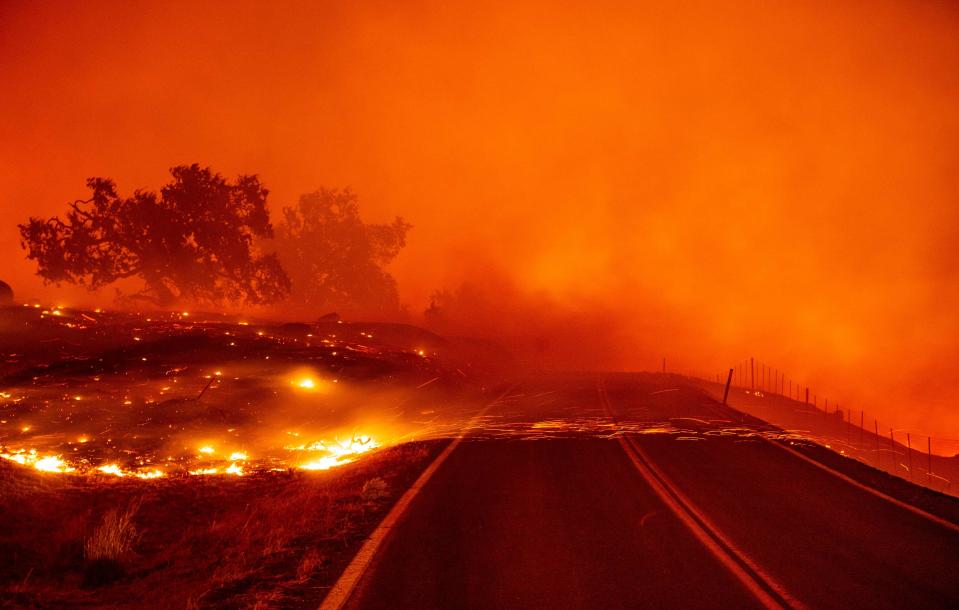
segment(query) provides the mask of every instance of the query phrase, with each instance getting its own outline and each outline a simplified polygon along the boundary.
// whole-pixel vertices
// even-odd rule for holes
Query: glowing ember
[[[317,460],[311,461],[300,465],[300,469],[311,470],[326,470],[336,466],[338,466],[350,463],[352,460],[345,458],[341,458],[330,456],[325,456]]]
[[[244,452],[235,452],[230,455],[230,461],[243,461],[248,460],[248,455]]]
[[[300,469],[311,470],[325,470],[353,462],[353,457],[371,450],[379,446],[371,437],[364,436],[362,437],[354,437],[348,441],[338,441],[330,443],[321,440],[308,445],[291,448],[297,450],[304,450],[310,452],[322,452],[328,454],[308,461],[300,465]]]
[[[209,446],[203,446],[199,448],[199,452],[203,454],[213,454],[215,451],[213,447]]]
[[[56,473],[71,472],[75,470],[70,467],[62,460],[60,456],[48,456],[43,458],[38,459],[33,465],[37,470],[45,472],[58,472]]]
[[[150,471],[138,472],[134,474],[137,478],[146,479],[152,479],[156,478],[163,477],[165,473],[159,470],[154,470]]]
[[[216,468],[207,468],[194,470],[189,471],[189,474],[194,475],[211,475],[216,474],[220,471]]]
[[[117,464],[106,464],[108,465],[103,465],[97,468],[97,470],[105,474],[109,474],[120,477],[127,476]]]
[[[17,453],[17,454],[5,454],[0,454],[0,458],[1,457],[5,459],[10,460],[22,465],[26,465],[27,461],[25,455]]]
[[[316,385],[315,381],[311,378],[303,378],[296,382],[297,386],[304,389],[315,389]]]

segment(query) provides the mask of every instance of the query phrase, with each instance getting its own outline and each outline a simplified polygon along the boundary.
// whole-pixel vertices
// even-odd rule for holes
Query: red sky
[[[416,225],[393,269],[411,311],[422,311],[432,290],[471,281],[502,298],[500,315],[479,326],[566,333],[555,349],[570,351],[571,341],[595,344],[578,358],[624,368],[655,368],[662,353],[677,367],[713,371],[755,354],[844,404],[878,413],[895,426],[959,438],[959,282],[959,103],[959,11],[949,2],[821,2],[646,5],[630,2],[461,4],[404,2],[344,3],[0,3],[0,274],[24,297],[81,301],[76,291],[43,289],[19,248],[15,225],[30,215],[52,215],[83,193],[85,177],[104,174],[118,181],[121,191],[161,186],[171,165],[200,161],[227,175],[256,172],[271,189],[273,210],[320,186],[353,186],[368,221],[386,221],[399,213]],[[84,300],[110,303],[110,291]]]

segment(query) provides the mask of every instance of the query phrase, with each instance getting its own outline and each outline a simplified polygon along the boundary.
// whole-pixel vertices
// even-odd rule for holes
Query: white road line
[[[817,467],[860,489],[924,518],[955,532],[959,532],[959,525],[925,511],[920,508],[897,499],[858,481],[834,469],[807,456],[796,450],[781,443],[768,439],[764,439],[769,443]]]
[[[513,387],[509,387],[493,401],[483,407],[467,424],[464,429],[433,461],[423,472],[392,508],[372,533],[342,573],[320,606],[320,610],[339,610],[345,606],[382,543],[416,496],[442,464],[459,445],[476,422],[486,414],[492,407],[500,402]]]
[[[739,549],[713,524],[692,503],[653,463],[634,440],[623,435],[617,435],[619,442],[636,469],[655,493],[715,558],[765,607],[771,609],[790,608],[801,609],[806,607],[793,597],[755,562]],[[616,424],[604,382],[600,379],[597,387],[600,399],[608,417]]]

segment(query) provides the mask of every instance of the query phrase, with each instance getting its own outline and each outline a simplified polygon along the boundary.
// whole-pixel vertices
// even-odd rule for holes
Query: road
[[[742,426],[738,415],[693,389],[661,375],[614,375],[597,382],[596,376],[551,377],[526,382],[488,412],[438,467],[387,534],[345,600],[349,608],[749,608],[753,607],[866,608],[943,608],[959,606],[959,529],[952,529],[870,493],[775,446]]]

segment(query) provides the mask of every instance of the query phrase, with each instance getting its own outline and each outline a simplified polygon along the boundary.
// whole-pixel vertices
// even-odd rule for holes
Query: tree
[[[131,296],[165,306],[181,301],[200,303],[229,302],[259,304],[274,302],[289,292],[290,281],[274,254],[257,255],[253,239],[273,236],[266,203],[268,192],[254,175],[241,175],[232,183],[213,171],[196,164],[171,168],[172,180],[157,193],[138,189],[130,197],[119,197],[113,180],[92,177],[86,182],[92,197],[70,203],[65,222],[57,216],[46,220],[32,217],[20,226],[21,246],[28,251],[28,258],[37,261],[39,275],[47,282],[80,284],[94,290],[126,278],[139,277],[144,281],[144,290]]]
[[[360,219],[357,196],[350,190],[321,190],[301,196],[295,207],[283,209],[284,222],[277,227],[276,245],[281,261],[291,274],[294,298],[316,309],[343,311],[368,314],[390,314],[399,311],[399,300],[395,279],[384,269],[398,254],[405,245],[406,234],[412,226],[397,216],[391,224],[366,224]]]

